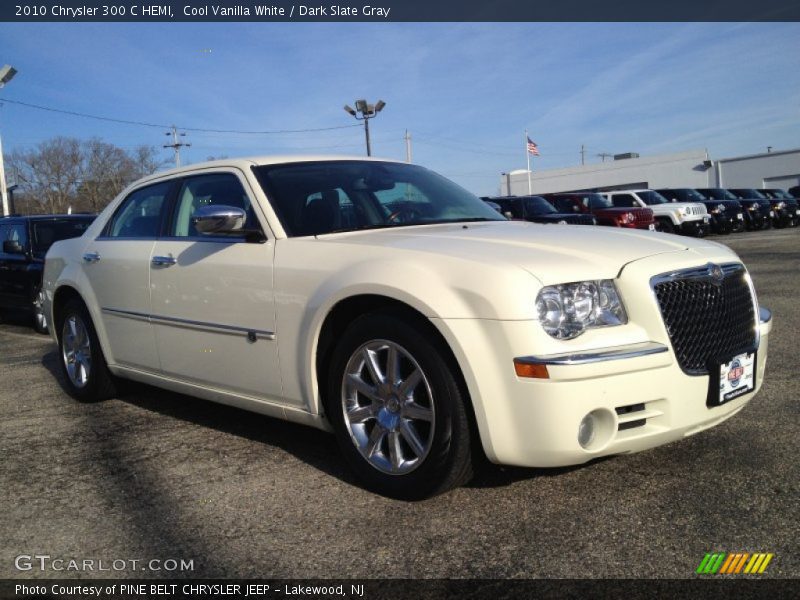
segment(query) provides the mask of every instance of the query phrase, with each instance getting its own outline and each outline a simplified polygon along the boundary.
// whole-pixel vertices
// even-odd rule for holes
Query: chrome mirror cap
[[[197,232],[208,235],[209,234],[229,233],[243,230],[246,219],[245,211],[240,208],[224,205],[206,205],[198,208],[191,217],[191,221]]]

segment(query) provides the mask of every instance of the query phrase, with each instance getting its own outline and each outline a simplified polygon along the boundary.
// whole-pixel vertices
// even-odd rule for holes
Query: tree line
[[[16,150],[4,156],[6,172],[18,184],[13,193],[14,211],[21,214],[50,214],[72,212],[99,212],[129,184],[166,166],[166,161],[159,157],[161,150],[153,146],[142,145],[126,150],[97,138],[85,140],[69,137],[56,137],[40,143],[30,150]]]

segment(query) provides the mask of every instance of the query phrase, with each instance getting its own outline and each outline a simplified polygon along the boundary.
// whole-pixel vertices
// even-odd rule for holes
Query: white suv
[[[615,207],[647,207],[653,210],[654,216],[659,230],[666,233],[678,233],[700,237],[708,233],[710,225],[710,218],[704,204],[698,203],[671,203],[655,190],[644,189],[603,192],[611,201]]]
[[[564,466],[655,447],[715,426],[740,411],[756,394],[763,379],[771,321],[768,311],[759,307],[749,274],[735,253],[722,245],[633,230],[509,221],[467,191],[423,167],[390,161],[328,157],[261,157],[199,164],[156,174],[130,185],[106,208],[81,238],[55,243],[47,255],[44,278],[47,310],[66,389],[84,401],[112,397],[122,377],[335,432],[345,460],[371,489],[394,496],[418,499],[466,482],[476,451],[497,463],[534,467]]]

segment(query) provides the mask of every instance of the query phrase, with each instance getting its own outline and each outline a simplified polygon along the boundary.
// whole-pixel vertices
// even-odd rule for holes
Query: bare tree
[[[166,162],[158,158],[158,150],[152,146],[139,146],[128,152],[114,145],[95,138],[84,141],[73,138],[57,137],[41,143],[31,150],[23,151],[18,150],[8,154],[6,160],[10,168],[16,171],[19,187],[16,193],[18,200],[17,209],[25,209],[30,213],[46,212],[51,213],[65,212],[70,209],[99,212],[123,189],[130,183],[163,167]]]
[[[73,138],[57,137],[41,143],[33,150],[12,152],[8,157],[8,161],[16,171],[20,180],[20,186],[22,194],[29,194],[45,207],[46,211],[52,213],[64,211],[70,206],[81,178],[82,166],[82,155],[80,141]]]

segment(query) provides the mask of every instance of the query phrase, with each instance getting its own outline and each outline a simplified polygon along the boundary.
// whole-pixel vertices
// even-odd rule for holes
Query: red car
[[[580,193],[563,193],[545,194],[544,197],[561,213],[582,213],[594,215],[599,225],[655,230],[655,221],[652,210],[648,208],[617,208],[602,194],[590,192]]]

